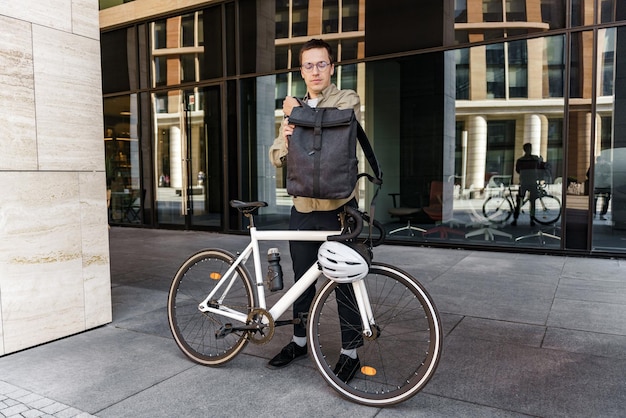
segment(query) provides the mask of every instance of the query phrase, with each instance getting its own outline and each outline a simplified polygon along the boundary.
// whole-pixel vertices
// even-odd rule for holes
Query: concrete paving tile
[[[116,329],[117,328],[159,336],[166,338],[173,338],[169,327],[166,306],[153,311],[137,315],[124,320],[118,321],[115,324]]]
[[[622,335],[614,335],[595,332],[577,331],[569,329],[555,328],[548,328],[542,346],[544,348],[591,355],[605,357],[621,359],[626,359],[626,336]]]
[[[120,287],[118,286],[111,289],[113,304],[112,302],[113,322],[123,321],[130,318],[150,312],[167,305],[167,293],[163,291],[152,290],[134,286],[126,286]]]
[[[358,405],[340,398],[322,379],[316,370],[302,366],[306,361],[301,361],[281,370],[270,370],[264,367],[265,360],[243,354],[224,366],[216,368],[197,366],[189,369],[97,413],[100,418],[112,417],[119,418],[143,416],[157,418],[161,417],[168,418],[172,416],[172,411],[176,411],[176,416],[242,417],[251,415],[263,418],[273,418],[277,416],[304,417],[318,416],[322,417],[345,416],[374,417],[379,409]],[[167,408],[163,408],[163,403],[167,403]]]
[[[567,257],[562,272],[563,277],[576,278],[592,281],[597,280],[624,281],[626,277],[626,260],[622,259],[598,259],[577,257]]]
[[[512,344],[527,345],[535,347],[540,347],[545,334],[545,327],[541,326],[501,321],[491,320],[479,318],[465,317],[453,331],[453,336],[484,340],[508,344]]]
[[[390,264],[403,270],[414,276],[419,282],[426,283],[432,281],[451,268],[466,257],[471,253],[462,251],[452,252],[441,249],[433,248],[401,247],[393,247],[393,251],[389,251],[389,246],[374,248],[374,261]]]
[[[603,302],[626,305],[626,279],[619,281],[600,279],[593,280],[577,278],[562,278],[559,283],[558,289],[556,295],[557,298],[595,302]]]
[[[545,417],[622,417],[626,398],[623,377],[626,373],[626,361],[529,347],[496,343],[451,336],[446,341],[445,354],[432,380],[426,388],[427,393],[459,401],[464,401],[522,414]]]
[[[92,413],[120,401],[192,366],[182,355],[169,339],[118,329],[107,326],[8,356],[0,358],[0,368],[3,372],[3,379],[34,392],[87,412]]]
[[[452,417],[475,418],[517,418],[530,417],[530,415],[522,414],[483,405],[479,405],[472,402],[465,402],[427,394],[427,388],[406,402],[395,406],[382,409],[375,417],[380,418],[415,417],[424,418],[448,418]]]
[[[598,302],[591,302],[578,300],[562,299],[555,299],[547,323],[548,326],[553,327],[618,335],[622,336],[626,335],[626,305]]]
[[[491,275],[472,272],[451,271],[436,280],[428,284],[428,289],[438,308],[442,312],[475,317],[540,325],[545,324],[552,304],[552,299],[556,289],[558,277],[522,275],[503,275],[495,277]]]
[[[561,273],[564,261],[561,257],[527,254],[494,253],[486,252],[480,252],[476,251],[471,253],[466,257],[456,263],[449,273],[478,273],[493,277],[524,275],[543,277],[558,277]]]

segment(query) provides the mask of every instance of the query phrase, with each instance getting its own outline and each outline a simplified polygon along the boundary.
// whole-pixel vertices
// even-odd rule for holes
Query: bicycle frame
[[[203,312],[209,312],[222,315],[245,324],[248,320],[248,314],[230,309],[220,305],[216,307],[212,306],[210,301],[215,300],[215,296],[220,292],[219,303],[223,300],[232,285],[237,278],[235,269],[239,266],[245,265],[251,254],[253,258],[255,282],[259,308],[267,309],[264,284],[262,275],[259,242],[270,241],[326,241],[329,236],[340,234],[341,231],[296,231],[258,230],[252,225],[249,229],[251,241],[220,279],[220,283],[212,291],[199,305],[199,310]],[[292,306],[296,299],[318,279],[322,274],[315,262],[301,278],[290,287],[285,294],[278,299],[268,311],[272,318],[279,318]],[[364,336],[372,336],[371,326],[373,322],[373,314],[369,301],[364,281],[360,280],[352,283],[355,294],[355,298],[360,311]],[[263,322],[267,322],[267,318],[263,318]]]

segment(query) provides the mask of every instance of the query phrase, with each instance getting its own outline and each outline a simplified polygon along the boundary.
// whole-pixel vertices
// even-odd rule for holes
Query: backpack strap
[[[373,150],[366,134],[360,123],[357,120],[357,137],[366,158],[374,173],[374,177],[366,173],[359,174],[359,177],[367,177],[369,181],[377,186],[371,201],[369,212],[370,216],[368,241],[372,243],[373,222],[375,218],[375,202],[383,183],[383,172]]]

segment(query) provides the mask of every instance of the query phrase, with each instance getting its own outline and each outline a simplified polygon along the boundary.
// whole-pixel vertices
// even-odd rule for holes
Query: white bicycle
[[[317,262],[268,309],[266,303],[259,241],[356,241],[364,223],[369,221],[368,215],[348,206],[342,219],[343,231],[310,231],[256,230],[252,213],[267,203],[231,201],[231,205],[249,219],[250,243],[238,256],[222,249],[204,249],[191,256],[181,265],[172,282],[168,298],[168,318],[171,331],[178,347],[193,361],[208,366],[218,366],[231,360],[250,342],[263,345],[273,337],[276,326],[290,325],[297,321],[306,321],[309,351],[320,373],[329,385],[347,399],[369,406],[386,406],[405,401],[420,391],[434,374],[441,356],[443,339],[441,319],[435,306],[425,288],[411,275],[391,265],[372,262],[364,277],[348,284],[326,279]],[[357,350],[361,366],[354,377],[346,383],[333,374],[333,368],[339,357],[342,339],[337,299],[353,301],[350,306],[341,306],[352,310],[362,319],[356,327],[361,340]],[[307,316],[293,320],[278,320],[299,296],[321,276],[325,280],[317,292]],[[384,238],[384,229],[375,220],[371,225],[380,232],[380,238],[370,246],[379,245]],[[251,256],[255,275],[251,275],[245,264]],[[347,298],[336,298],[339,292],[350,292]]]

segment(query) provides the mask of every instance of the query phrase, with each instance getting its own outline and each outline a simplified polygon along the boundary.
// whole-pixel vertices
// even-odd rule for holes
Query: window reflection
[[[199,11],[152,22],[151,26],[152,54],[152,75],[153,87],[168,86],[189,82],[199,81],[201,71],[204,67],[204,33],[203,12]],[[213,58],[212,62],[219,61]]]
[[[337,33],[339,29],[339,0],[324,0],[322,8],[322,33]]]
[[[112,98],[107,98],[103,101],[105,130],[104,134],[107,187],[109,197],[108,214],[109,222],[118,224],[129,223],[141,223],[142,219],[143,196],[140,176],[138,136],[138,115],[137,96],[133,94]]]

